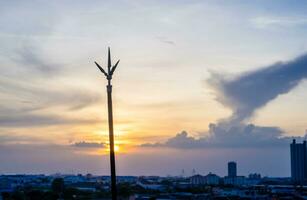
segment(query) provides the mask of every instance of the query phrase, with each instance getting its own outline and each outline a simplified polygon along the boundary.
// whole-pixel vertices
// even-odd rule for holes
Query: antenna
[[[185,175],[185,170],[183,168],[181,172],[181,177],[184,177]]]
[[[112,99],[112,86],[111,82],[113,74],[116,68],[120,61],[119,59],[113,67],[111,63],[111,59],[110,46],[108,49],[108,61],[107,72],[96,62],[94,62],[99,69],[104,75],[108,81],[107,88],[108,117],[109,129],[109,136],[110,152],[110,156],[111,176],[111,184],[112,200],[117,200],[116,178],[115,158],[114,141],[113,118]]]

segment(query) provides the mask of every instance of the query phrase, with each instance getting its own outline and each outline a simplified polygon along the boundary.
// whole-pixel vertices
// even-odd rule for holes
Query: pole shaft
[[[113,123],[113,119],[112,100],[112,86],[109,80],[107,87],[107,91],[108,109],[108,114],[109,132],[110,151],[110,159],[111,177],[111,186],[112,200],[117,200],[116,178],[116,176],[115,159],[114,142],[114,138]]]

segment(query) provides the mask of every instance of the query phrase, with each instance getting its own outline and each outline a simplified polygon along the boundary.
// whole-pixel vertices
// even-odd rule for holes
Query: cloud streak
[[[92,142],[80,141],[82,142],[77,142],[72,145],[73,146],[79,148],[104,148],[105,146],[105,144],[104,143]]]
[[[61,68],[60,69],[60,65],[55,63],[51,63],[50,60],[48,61],[41,56],[38,52],[39,51],[36,47],[32,46],[30,47],[26,45],[24,47],[17,50],[16,53],[16,57],[15,59],[18,64],[25,69],[28,69],[30,73],[31,72],[38,73],[41,75],[48,76],[53,75],[59,72]]]
[[[63,87],[59,85],[55,87],[53,83],[57,81],[56,77],[61,77],[62,69],[66,67],[64,65],[54,64],[52,61],[44,59],[35,47],[31,48],[26,44],[23,48],[16,49],[14,57],[9,57],[10,63],[5,72],[10,76],[0,75],[0,100],[1,104],[0,109],[0,126],[5,127],[22,127],[41,126],[84,123],[95,123],[97,119],[92,118],[88,119],[83,119],[79,115],[75,117],[67,115],[64,117],[63,113],[66,112],[69,114],[74,111],[79,111],[101,101],[101,95],[89,89],[82,89],[79,87],[63,85]],[[46,114],[46,110],[57,110],[61,108],[61,114],[56,113],[52,114],[50,111]],[[55,73],[59,76],[54,77]],[[20,77],[21,78],[17,78],[16,74]]]
[[[52,115],[50,114],[46,115],[40,114],[36,114],[29,112],[14,112],[13,110],[13,112],[1,114],[0,117],[0,123],[1,127],[25,127],[46,126],[54,125],[69,124],[83,124],[96,123],[99,121],[94,119],[66,118],[59,115]]]
[[[156,39],[161,42],[169,45],[176,45],[176,43],[174,41],[170,40],[166,37],[161,36],[157,36]]]
[[[284,27],[289,27],[307,25],[307,17],[303,16],[301,17],[280,17],[264,16],[260,16],[262,17],[258,17],[251,19],[251,23],[256,27],[258,28],[277,27],[275,26]]]
[[[44,110],[52,108],[56,108],[60,107],[63,111],[77,111],[93,105],[101,100],[100,96],[94,92],[74,89],[68,89],[65,91],[60,89],[52,90],[46,90],[39,87],[28,85],[26,83],[5,79],[0,76],[0,84],[1,82],[0,90],[1,94],[0,96],[2,105],[0,107],[0,125],[8,127],[35,126],[41,126],[59,124],[88,123],[92,123],[98,120],[93,118],[85,120],[79,117],[80,116],[73,118],[55,114],[46,114]]]

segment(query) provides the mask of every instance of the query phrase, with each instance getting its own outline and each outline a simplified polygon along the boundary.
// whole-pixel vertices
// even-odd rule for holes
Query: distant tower
[[[228,176],[231,177],[236,177],[237,175],[237,166],[236,162],[232,161],[230,162],[228,162]]]
[[[181,172],[181,177],[184,177],[185,175],[185,170],[183,168]]]
[[[291,163],[291,176],[293,183],[298,184],[303,184],[307,182],[307,150],[306,141],[305,141],[302,143],[296,143],[296,141],[294,138],[293,141],[290,145]]]

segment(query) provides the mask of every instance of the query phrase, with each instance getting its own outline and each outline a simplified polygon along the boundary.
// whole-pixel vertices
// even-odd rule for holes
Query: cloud
[[[276,127],[264,127],[258,126],[251,124],[245,125],[233,126],[230,128],[223,128],[222,126],[214,124],[209,124],[209,132],[198,138],[193,137],[189,136],[187,132],[183,131],[175,136],[170,138],[166,142],[158,143],[150,143],[142,144],[141,147],[166,147],[182,149],[214,148],[265,148],[270,147],[268,148],[288,147],[288,146],[293,138],[299,141],[304,139],[304,137],[283,137],[283,131]]]
[[[41,50],[34,46],[32,46],[26,45],[16,51],[16,56],[14,59],[23,69],[27,69],[31,72],[39,73],[41,75],[48,76],[53,75],[60,71],[60,69],[61,69],[59,64],[53,63],[49,60],[48,61],[44,58],[42,54],[40,54]]]
[[[256,17],[251,19],[251,23],[257,28],[262,28],[279,27],[289,27],[298,26],[307,25],[307,17],[301,16],[303,17],[278,17],[266,16],[262,16],[260,17]]]
[[[76,117],[67,117],[70,115],[62,115],[66,112],[69,114],[73,111],[78,111],[91,106],[101,101],[101,96],[96,92],[89,89],[85,90],[85,89],[68,86],[58,87],[50,87],[47,82],[40,82],[40,84],[34,84],[37,77],[33,75],[34,83],[28,82],[26,80],[18,79],[2,76],[0,74],[0,100],[1,104],[0,109],[0,126],[11,127],[19,127],[23,126],[27,127],[32,126],[42,126],[60,124],[89,123],[94,123],[97,119],[92,118],[84,119],[79,115]],[[53,114],[49,112],[53,109],[56,110],[61,110],[61,114],[57,113]],[[49,110],[48,114],[46,114],[45,110]]]
[[[224,148],[231,147],[255,147],[259,148],[266,147],[284,147],[288,146],[292,138],[284,136],[284,132],[279,127],[269,127],[259,126],[252,124],[245,124],[245,120],[249,119],[257,110],[282,94],[286,94],[299,84],[301,81],[307,77],[307,55],[304,55],[287,62],[281,62],[250,72],[242,74],[232,79],[228,79],[221,75],[213,73],[209,83],[214,88],[217,100],[224,105],[232,109],[233,113],[231,117],[220,121],[216,124],[210,124],[208,133],[204,133],[205,136],[198,138],[191,137],[184,131],[162,143],[149,143],[141,145],[143,147],[160,147],[185,148],[197,148],[220,147]],[[302,137],[295,137],[299,140],[305,139]]]
[[[36,141],[38,140],[34,137],[27,136],[19,134],[14,134],[14,132],[10,132],[2,131],[1,129],[0,138],[0,145],[7,144],[15,143],[13,144],[20,143],[34,143],[32,142]]]
[[[4,113],[0,115],[0,126],[3,127],[25,127],[46,126],[52,125],[71,124],[76,124],[91,123],[95,123],[98,121],[94,119],[66,118],[59,115],[51,115],[53,114],[46,115],[40,114],[36,114],[29,112],[14,112],[14,111],[10,113]]]
[[[234,115],[229,119],[231,123],[240,122],[251,117],[256,110],[264,106],[269,102],[282,94],[286,94],[300,83],[304,79],[307,77],[307,56],[306,54],[290,61],[277,63],[261,69],[243,74],[233,79],[227,79],[220,75],[213,73],[211,78],[209,81],[210,85],[214,87],[217,101],[232,109]]]
[[[104,148],[105,146],[105,144],[104,143],[90,142],[80,141],[82,142],[77,142],[72,145],[72,146],[80,148]]]
[[[69,90],[65,91],[57,90],[53,91],[51,90],[47,91],[34,88],[29,88],[19,92],[18,89],[13,90],[17,97],[13,97],[9,94],[4,94],[0,95],[2,104],[0,107],[0,126],[12,127],[31,126],[40,126],[60,124],[90,123],[94,123],[98,120],[94,118],[85,119],[80,116],[72,117],[67,117],[70,115],[63,116],[64,111],[76,111],[92,105],[100,101],[101,98],[95,93],[75,90],[77,91]],[[62,115],[49,113],[48,114],[43,110],[48,110],[59,107],[62,111]],[[0,90],[1,92],[1,85]]]
[[[161,36],[157,36],[156,39],[163,43],[165,43],[171,45],[176,45],[176,43],[174,41],[170,40],[165,37]]]

